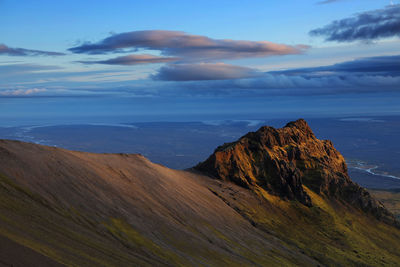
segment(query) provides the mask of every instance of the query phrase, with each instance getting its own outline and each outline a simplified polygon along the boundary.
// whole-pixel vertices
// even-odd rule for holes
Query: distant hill
[[[173,170],[151,162],[138,154],[99,154],[80,152],[15,141],[0,140],[0,237],[15,245],[15,251],[22,255],[27,251],[32,254],[38,266],[64,265],[81,266],[286,266],[294,265],[311,266],[353,266],[357,265],[392,266],[400,262],[400,231],[395,217],[365,190],[350,180],[344,160],[329,141],[319,141],[303,119],[279,129],[264,127],[241,138],[236,142],[220,146],[206,161],[187,171]],[[16,253],[6,258],[0,252],[1,263],[23,266]]]

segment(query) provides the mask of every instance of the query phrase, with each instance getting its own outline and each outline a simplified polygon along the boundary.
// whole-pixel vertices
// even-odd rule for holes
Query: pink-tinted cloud
[[[253,69],[249,68],[231,65],[223,63],[200,63],[198,64],[171,64],[163,67],[159,70],[157,74],[152,76],[153,79],[158,80],[174,81],[217,80],[236,79],[245,78],[256,77],[260,75],[260,73]]]
[[[163,63],[175,61],[179,60],[179,58],[171,57],[153,56],[155,55],[145,54],[138,55],[132,54],[134,55],[123,56],[110,59],[106,60],[94,61],[79,61],[80,63],[89,64],[97,64],[118,65],[133,65],[144,64],[159,63]]]
[[[298,54],[302,53],[309,47],[304,45],[297,45],[293,46],[265,41],[251,41],[224,39],[213,39],[205,36],[193,35],[177,31],[152,30],[146,31],[135,31],[117,34],[111,36],[96,43],[86,43],[80,46],[71,48],[68,50],[75,53],[98,54],[103,54],[117,52],[136,51],[140,49],[155,50],[161,51],[162,55],[167,56],[176,56],[188,61],[193,60],[208,60],[231,59],[254,57],[264,57],[277,55]]]

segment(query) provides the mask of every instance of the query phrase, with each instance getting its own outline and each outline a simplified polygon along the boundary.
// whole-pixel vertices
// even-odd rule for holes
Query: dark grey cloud
[[[160,51],[162,55],[167,56],[181,57],[184,60],[206,60],[229,59],[252,57],[262,57],[278,55],[297,54],[304,52],[309,47],[304,45],[299,45],[293,46],[274,43],[266,41],[242,41],[226,39],[213,39],[205,36],[193,35],[177,31],[153,30],[146,31],[137,31],[115,34],[96,43],[88,43],[68,49],[74,53],[97,54],[101,54],[132,51],[137,51],[141,49]]]
[[[280,72],[274,72],[277,73],[292,75],[319,75],[337,75],[343,73],[363,74],[367,73],[373,75],[400,76],[400,55],[395,55],[391,56],[384,56],[361,58],[328,66],[309,68],[294,69]]]
[[[188,81],[211,80],[216,80],[237,79],[253,77],[259,76],[261,74],[254,69],[243,67],[237,66],[221,63],[201,63],[197,64],[171,64],[163,67],[159,70],[157,74],[151,77],[156,80],[173,81]]]
[[[0,55],[17,56],[58,56],[65,55],[64,53],[54,52],[49,51],[33,50],[21,48],[13,48],[9,47],[4,44],[0,44]]]
[[[137,55],[133,55],[123,56],[110,59],[106,60],[94,61],[78,61],[78,62],[86,64],[97,64],[118,65],[135,65],[142,64],[163,63],[170,62],[179,60],[179,58],[171,57],[167,57],[157,56],[146,54]]]
[[[321,28],[312,30],[309,34],[312,36],[324,36],[326,41],[348,42],[357,41],[370,41],[384,38],[395,37],[400,37],[400,5],[396,4],[380,9],[357,14],[355,16],[335,21]]]

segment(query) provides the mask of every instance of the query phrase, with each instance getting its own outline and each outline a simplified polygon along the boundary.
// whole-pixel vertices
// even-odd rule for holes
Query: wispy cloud
[[[40,93],[46,92],[47,90],[48,89],[40,88],[34,88],[32,89],[22,89],[8,90],[0,91],[0,96],[31,96]]]
[[[4,44],[0,44],[0,55],[17,56],[59,56],[66,55],[63,53],[47,51],[35,50],[20,48],[13,48],[9,47]]]
[[[321,1],[317,2],[317,4],[324,5],[324,4],[328,4],[340,1],[342,0],[323,0],[325,1]]]
[[[179,58],[171,57],[153,56],[155,55],[145,54],[137,55],[133,55],[123,56],[110,59],[106,60],[92,61],[78,61],[78,62],[86,64],[97,64],[118,65],[135,65],[142,64],[163,63],[170,62],[179,60]]]
[[[26,74],[43,72],[58,70],[62,69],[61,67],[57,66],[51,66],[32,64],[6,64],[4,65],[0,65],[0,79],[4,79],[3,80],[7,77],[14,76],[22,76]]]
[[[231,59],[253,57],[262,57],[278,55],[299,54],[305,51],[309,47],[304,45],[299,45],[293,46],[265,41],[242,41],[226,39],[213,39],[205,36],[193,35],[177,31],[155,30],[150,30],[146,31],[137,31],[115,34],[96,43],[88,43],[68,49],[74,53],[99,54],[133,51],[138,51],[139,49],[154,50],[160,51],[162,55],[167,56],[181,57],[184,60],[208,60]]]
[[[156,80],[175,81],[188,81],[211,80],[216,80],[237,79],[253,77],[259,76],[261,74],[254,69],[227,64],[221,63],[201,63],[197,64],[171,64],[163,67],[159,70],[157,74],[151,77]]]
[[[321,28],[312,30],[309,34],[312,36],[324,36],[326,41],[349,42],[360,40],[363,41],[368,41],[391,37],[400,37],[400,4],[392,5],[385,8],[357,14],[355,16],[335,21]]]

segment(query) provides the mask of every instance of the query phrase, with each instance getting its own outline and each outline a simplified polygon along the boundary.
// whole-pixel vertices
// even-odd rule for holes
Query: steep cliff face
[[[250,132],[235,142],[222,145],[205,161],[197,165],[195,169],[221,180],[233,182],[243,187],[251,189],[261,187],[271,193],[290,200],[296,200],[307,206],[313,206],[310,196],[306,192],[305,187],[322,196],[351,204],[385,221],[394,223],[394,217],[364,189],[352,182],[347,173],[347,168],[344,158],[334,147],[331,141],[317,139],[305,120],[300,119],[289,123],[284,127],[280,129],[265,126],[254,132]]]

